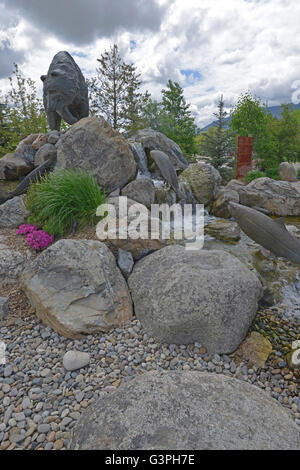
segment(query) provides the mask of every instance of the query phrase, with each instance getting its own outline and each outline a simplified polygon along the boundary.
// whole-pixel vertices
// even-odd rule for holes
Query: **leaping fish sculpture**
[[[285,258],[300,266],[300,242],[291,235],[285,226],[283,218],[276,219],[274,220],[262,213],[252,208],[232,202],[229,202],[229,208],[230,212],[246,235],[259,244],[270,251],[277,256]]]

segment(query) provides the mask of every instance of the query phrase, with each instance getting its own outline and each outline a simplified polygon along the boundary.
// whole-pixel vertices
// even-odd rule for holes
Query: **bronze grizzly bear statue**
[[[60,130],[61,119],[63,118],[69,125],[73,124],[82,118],[89,116],[88,88],[82,73],[79,67],[69,53],[65,51],[61,51],[55,55],[50,65],[47,75],[42,75],[41,79],[43,82],[43,100],[49,126],[51,130]]]

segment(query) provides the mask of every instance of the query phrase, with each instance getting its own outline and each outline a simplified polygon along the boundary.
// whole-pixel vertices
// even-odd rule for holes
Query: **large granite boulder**
[[[11,199],[0,205],[0,228],[18,228],[20,225],[25,223],[30,213],[26,208],[25,203],[25,196],[19,196]]]
[[[297,175],[296,169],[292,163],[284,162],[282,162],[279,166],[279,173],[280,179],[284,181],[295,182],[298,180]]]
[[[0,284],[11,283],[17,283],[22,273],[29,264],[32,259],[32,255],[28,249],[26,252],[20,252],[16,250],[12,249],[6,245],[4,237],[0,237]]]
[[[59,168],[78,168],[89,172],[94,175],[99,185],[109,193],[118,188],[121,188],[136,177],[137,166],[132,152],[126,140],[115,130],[111,128],[103,118],[94,116],[82,119],[68,129],[65,134],[61,137],[56,145],[57,149],[57,163]]]
[[[257,276],[235,257],[224,251],[211,250],[187,251],[184,247],[173,244],[147,256],[136,263],[128,281],[132,296],[136,315],[145,329],[155,340],[163,343],[188,344],[196,341],[200,343],[211,353],[232,353],[244,339],[256,313],[257,305],[262,289],[261,284]]]
[[[11,153],[7,154],[0,159],[0,180],[16,180],[26,175],[32,171],[33,167],[33,162],[28,159],[24,158],[23,154],[15,152],[16,153]]]
[[[127,197],[144,205],[150,209],[152,204],[154,204],[155,196],[155,188],[153,183],[150,178],[139,178],[127,184],[121,191],[122,196],[127,196]]]
[[[104,244],[98,241],[62,239],[42,252],[28,267],[21,276],[22,286],[37,314],[40,319],[59,333],[70,338],[77,338],[84,334],[89,334],[99,331],[106,331],[125,322],[132,317],[132,304],[126,282],[116,264],[114,256]]]
[[[205,205],[209,209],[213,202],[220,187],[222,179],[218,171],[211,164],[200,162],[188,165],[190,166],[182,172],[179,177],[179,181],[185,181],[188,183],[197,202]]]
[[[179,146],[172,140],[167,137],[163,134],[154,130],[147,128],[138,131],[130,140],[130,142],[137,142],[141,144],[148,157],[150,155],[150,151],[155,150],[159,150],[165,153],[169,158],[171,162],[176,169],[184,169],[189,165],[185,158]]]
[[[267,210],[271,215],[286,216],[300,216],[300,182],[277,181],[267,177],[263,177],[254,180],[246,186],[241,186],[240,188],[236,188],[239,194],[240,204],[241,204],[251,207],[259,207]]]
[[[278,450],[283,449],[298,450],[300,446],[300,431],[292,419],[279,403],[259,388],[239,380],[220,375],[193,371],[148,372],[129,382],[124,382],[118,390],[103,396],[83,413],[79,421],[74,428],[70,448],[77,450],[162,450]]]

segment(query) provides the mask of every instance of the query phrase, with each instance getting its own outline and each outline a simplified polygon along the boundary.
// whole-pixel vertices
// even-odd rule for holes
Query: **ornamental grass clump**
[[[96,180],[93,176],[86,172],[81,170],[71,170],[61,169],[48,174],[41,178],[40,182],[32,183],[27,194],[27,209],[32,213],[27,221],[40,226],[47,232],[52,235],[63,236],[71,231],[76,223],[77,228],[82,228],[86,225],[94,225],[99,219],[96,215],[96,208],[105,202],[105,195],[98,185]]]

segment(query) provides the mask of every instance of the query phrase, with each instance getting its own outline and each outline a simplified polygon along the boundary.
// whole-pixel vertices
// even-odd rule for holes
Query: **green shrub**
[[[233,168],[223,167],[219,167],[218,170],[222,178],[222,184],[225,185],[231,180],[234,178],[234,172]]]
[[[278,167],[274,168],[269,168],[265,170],[265,176],[275,180],[280,180],[279,172]]]
[[[75,221],[79,230],[86,225],[91,225],[97,223],[96,211],[97,207],[105,202],[105,196],[103,192],[99,187],[95,178],[91,175],[83,171],[62,169],[50,173],[42,178],[40,182],[36,182],[31,184],[27,194],[27,207],[31,214],[27,222],[41,226],[44,230],[53,235],[63,236],[72,230]]]
[[[255,179],[260,178],[265,176],[265,173],[262,172],[258,170],[250,170],[245,176],[245,180],[247,184]]]

